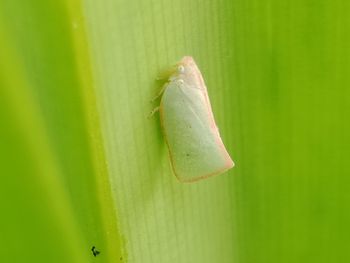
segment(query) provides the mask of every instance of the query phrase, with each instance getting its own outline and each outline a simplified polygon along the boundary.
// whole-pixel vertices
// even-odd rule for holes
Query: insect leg
[[[165,82],[167,83],[164,83],[158,94],[151,100],[152,103],[156,100],[163,94],[166,87],[169,83],[170,82]]]

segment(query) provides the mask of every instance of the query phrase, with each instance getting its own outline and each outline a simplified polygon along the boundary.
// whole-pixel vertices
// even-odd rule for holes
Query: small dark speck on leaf
[[[95,257],[101,253],[95,248],[95,247],[94,245],[91,250],[94,256]]]

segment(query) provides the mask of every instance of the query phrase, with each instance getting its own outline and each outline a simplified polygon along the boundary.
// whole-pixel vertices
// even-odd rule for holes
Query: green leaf
[[[107,262],[112,261],[119,257],[120,251],[119,235],[116,229],[116,218],[107,175],[98,118],[91,80],[89,58],[81,43],[86,43],[83,31],[70,21],[81,21],[81,8],[63,3],[50,3],[43,1],[24,3],[13,1],[2,1],[1,6],[0,34],[2,41],[0,69],[2,126],[1,133],[1,174],[3,178],[0,191],[2,208],[0,249],[3,262],[88,262],[93,260],[91,248],[95,246]]]
[[[318,1],[249,1],[211,0],[198,1],[172,0],[134,1],[117,0],[47,1],[42,0],[24,1],[3,0],[0,4],[0,170],[1,177],[0,192],[0,255],[3,262],[150,262],[174,263],[237,262],[241,263],[350,262],[350,254],[347,248],[350,242],[349,179],[350,89],[348,34],[350,4],[343,1],[322,0]],[[158,117],[148,118],[149,113],[158,103],[149,103],[163,85],[156,78],[185,55],[190,55],[195,58],[206,82],[214,113],[222,138],[236,165],[233,169],[222,175],[192,184],[180,184],[172,173]],[[101,253],[95,258],[92,254],[92,245]]]

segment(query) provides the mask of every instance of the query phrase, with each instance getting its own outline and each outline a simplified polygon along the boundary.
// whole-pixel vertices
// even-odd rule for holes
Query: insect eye
[[[185,69],[183,65],[179,65],[181,66],[178,66],[178,73],[180,73],[180,74],[185,72]]]

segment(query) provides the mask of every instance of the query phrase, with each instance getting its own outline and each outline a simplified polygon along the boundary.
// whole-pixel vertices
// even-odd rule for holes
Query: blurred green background
[[[344,0],[297,0],[293,1],[225,0],[131,0],[33,1],[0,0],[0,254],[1,262],[124,262],[201,263],[212,262],[253,263],[350,262],[350,168],[348,159],[350,155],[350,95],[349,2]],[[161,133],[158,115],[148,120],[148,113],[157,105],[149,102],[161,87],[156,78],[161,71],[174,64],[184,55],[192,55],[196,60],[206,81],[215,117],[223,139],[236,164],[235,168],[222,175],[192,184],[180,184],[172,174],[166,147]],[[91,254],[92,245],[101,252],[96,258]]]

